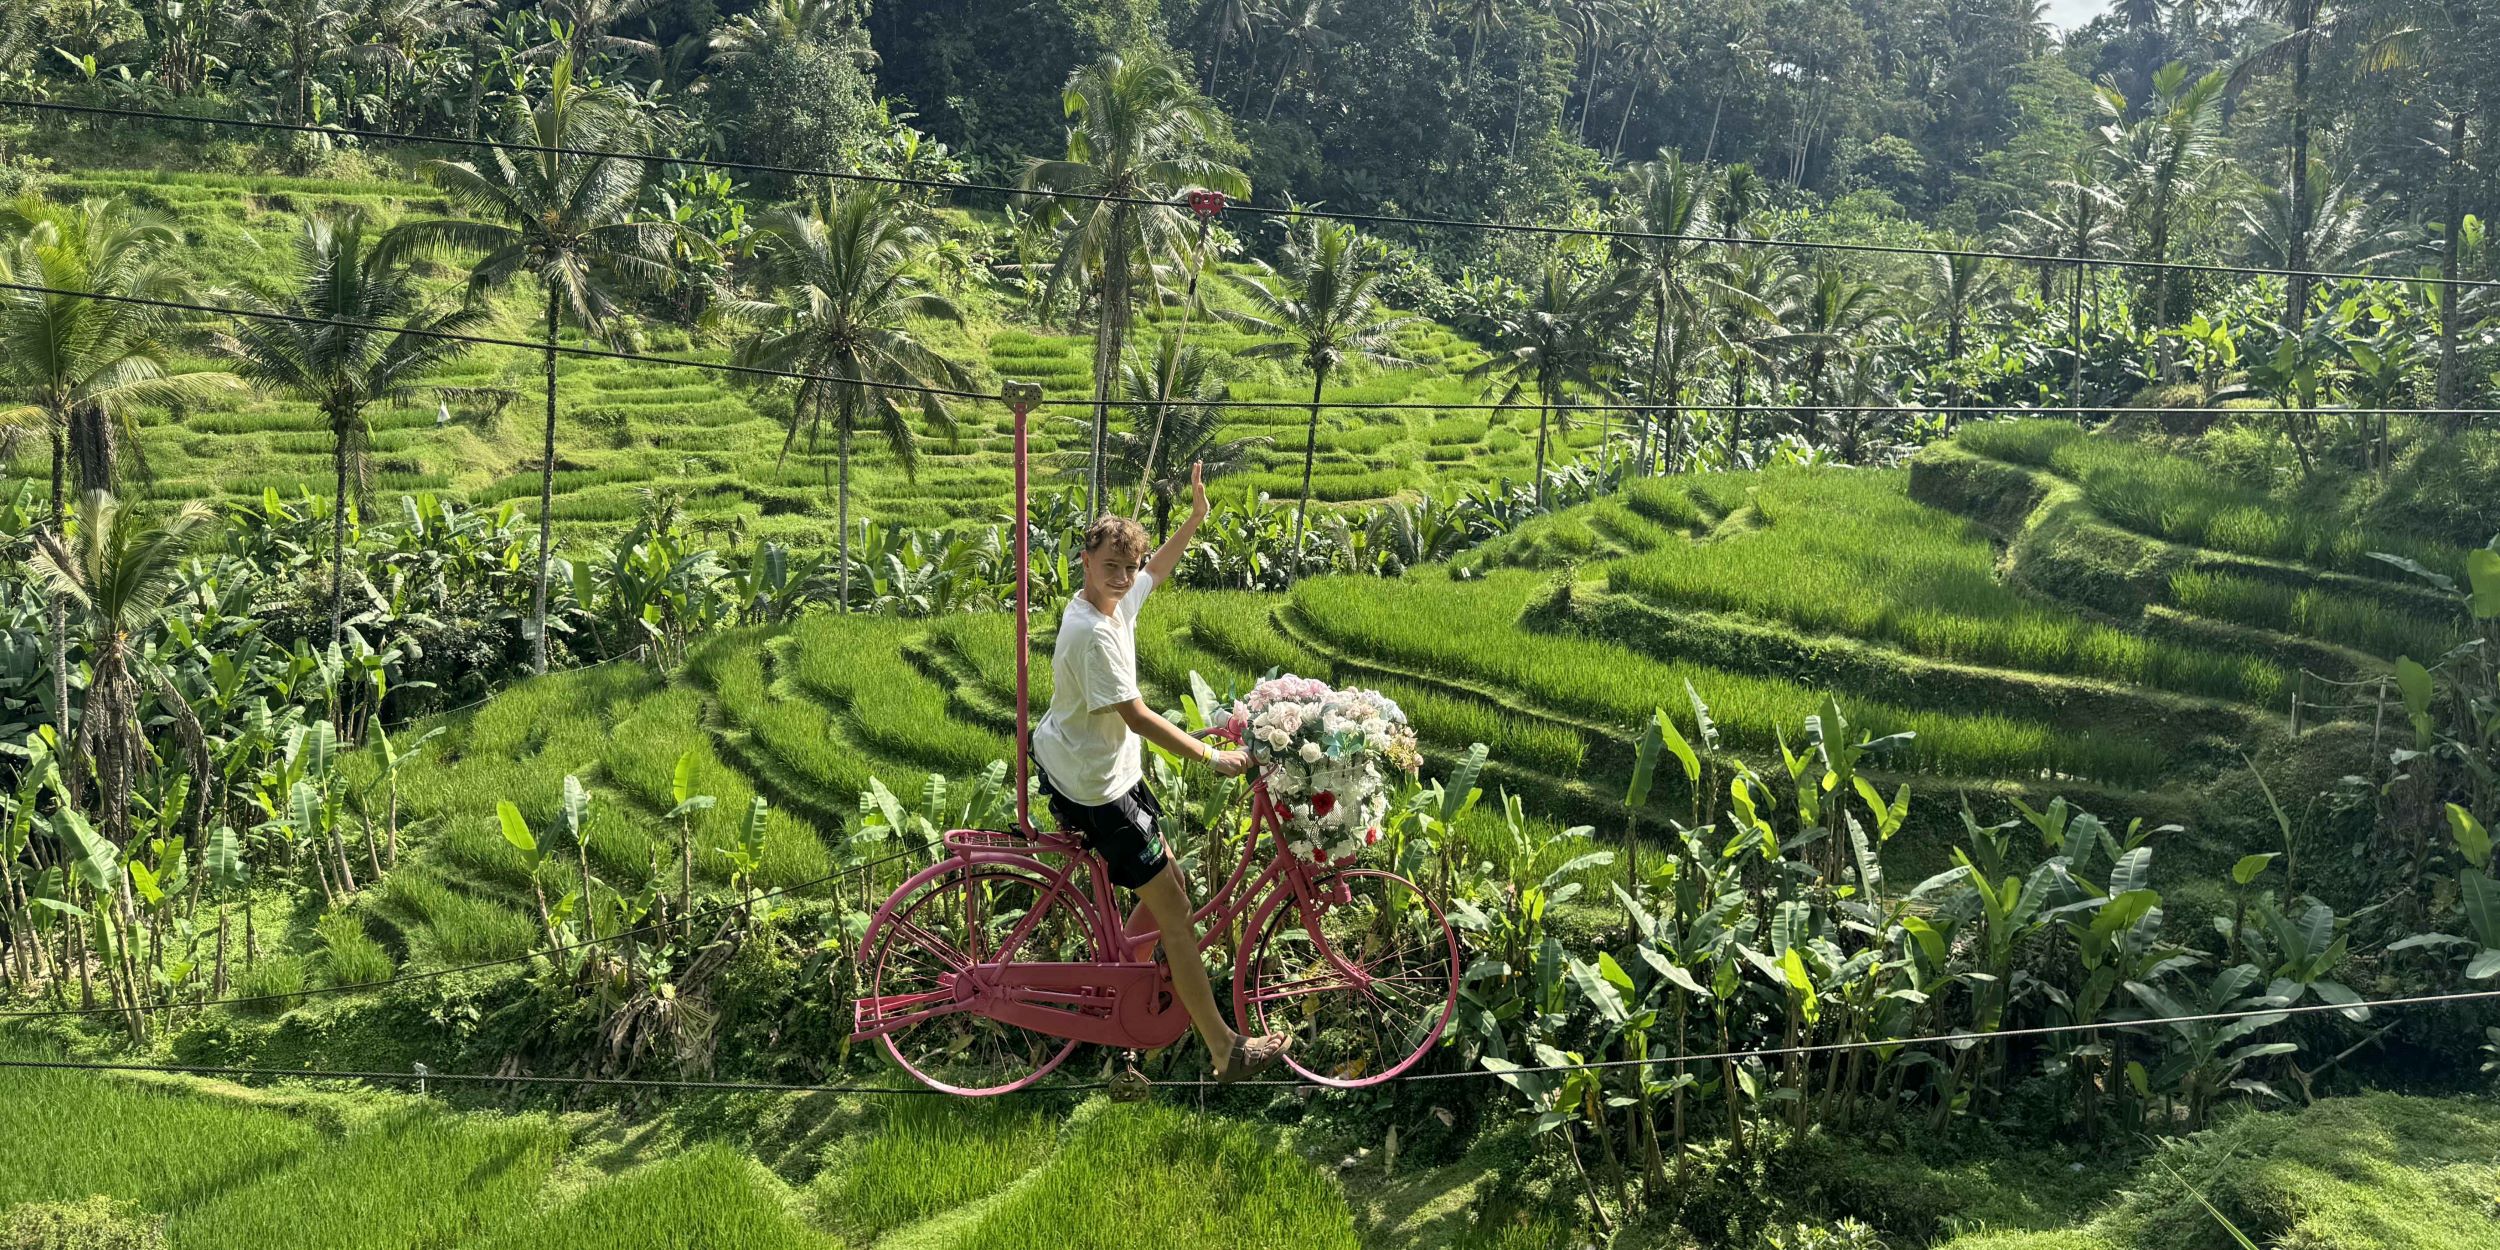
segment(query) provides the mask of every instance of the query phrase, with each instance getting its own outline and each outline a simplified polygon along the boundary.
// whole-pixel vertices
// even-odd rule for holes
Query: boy
[[[1221,776],[1242,776],[1252,765],[1245,751],[1218,751],[1149,709],[1137,690],[1134,632],[1138,613],[1151,590],[1170,577],[1209,510],[1199,464],[1192,467],[1193,506],[1185,523],[1150,555],[1146,531],[1130,518],[1104,515],[1085,531],[1082,559],[1084,587],[1064,609],[1052,659],[1053,698],[1030,740],[1044,791],[1062,828],[1076,834],[1106,863],[1111,882],[1135,892],[1156,922],[1177,995],[1209,1050],[1219,1082],[1234,1083],[1270,1066],[1290,1045],[1286,1035],[1245,1037],[1228,1026],[1216,1004],[1199,945],[1186,886],[1156,827],[1162,811],[1143,780],[1141,734],[1184,760],[1204,760]]]

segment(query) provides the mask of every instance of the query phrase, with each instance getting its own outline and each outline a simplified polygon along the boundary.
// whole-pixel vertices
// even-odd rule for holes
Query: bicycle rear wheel
[[[1410,1068],[1438,1041],[1455,1009],[1460,971],[1456,937],[1439,907],[1409,880],[1384,870],[1354,869],[1318,876],[1308,898],[1279,893],[1262,907],[1236,989],[1236,1009],[1247,1031],[1290,1033],[1296,1040],[1285,1061],[1297,1072],[1320,1084],[1350,1088],[1385,1082]]]
[[[1034,919],[1013,952],[1014,960],[1040,962],[1084,961],[1094,957],[1085,916],[1070,894],[1033,870],[1006,864],[977,864],[929,882],[879,930],[869,960],[871,992],[882,1002],[907,1005],[917,1000],[939,1010],[957,1000],[957,977],[973,965],[994,961],[1030,915]],[[1078,1044],[965,1010],[941,1011],[880,1036],[887,1051],[910,1075],[937,1090],[971,1096],[1000,1094],[1023,1088],[1058,1067]]]

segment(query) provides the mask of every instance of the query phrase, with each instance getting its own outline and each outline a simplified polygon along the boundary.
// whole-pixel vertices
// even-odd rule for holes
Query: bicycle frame
[[[992,831],[960,830],[945,835],[950,854],[904,883],[873,916],[862,941],[863,957],[874,950],[924,884],[979,866],[1002,866],[1028,874],[1043,882],[1040,900],[1015,924],[990,960],[961,960],[951,990],[865,998],[855,1003],[855,1042],[949,1014],[973,1013],[1050,1036],[1134,1049],[1154,1049],[1176,1043],[1189,1029],[1188,1015],[1171,993],[1168,967],[1147,957],[1162,935],[1141,925],[1148,917],[1142,904],[1124,919],[1099,858],[1063,840],[1047,837],[1025,840]],[[1323,903],[1306,865],[1291,853],[1275,810],[1262,789],[1254,792],[1253,829],[1226,883],[1191,915],[1202,951],[1246,914],[1263,918],[1288,899],[1299,904],[1305,930],[1324,947],[1310,903]],[[1063,902],[1084,916],[1096,960],[1084,962],[1021,961],[1016,955],[1044,916]],[[1253,877],[1259,846],[1272,837],[1276,852]],[[1245,981],[1238,963],[1233,978],[1237,1010]],[[1059,853],[1066,861],[1053,867],[1039,856]],[[924,932],[918,936],[934,950],[945,945]],[[1081,870],[1087,879],[1081,890],[1074,879]]]

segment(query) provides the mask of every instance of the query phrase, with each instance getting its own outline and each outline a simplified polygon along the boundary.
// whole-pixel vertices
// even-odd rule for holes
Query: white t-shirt
[[[1140,609],[1154,585],[1153,575],[1141,569],[1111,615],[1105,616],[1081,595],[1072,596],[1063,611],[1052,660],[1054,690],[1050,706],[1033,731],[1033,754],[1059,794],[1081,806],[1102,806],[1131,791],[1142,779],[1141,741],[1114,708],[1140,696],[1136,675],[1135,626]]]

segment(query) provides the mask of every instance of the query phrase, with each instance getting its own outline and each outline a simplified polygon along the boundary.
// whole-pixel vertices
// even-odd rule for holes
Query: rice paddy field
[[[785,447],[789,401],[777,391],[692,365],[571,357],[561,361],[554,516],[567,539],[587,539],[631,524],[659,491],[676,498],[696,525],[813,547],[830,546],[835,515],[831,448]],[[1397,337],[1404,368],[1368,368],[1331,384],[1329,400],[1367,406],[1322,412],[1312,491],[1321,502],[1348,503],[1530,476],[1535,415],[1436,408],[1485,401],[1483,387],[1460,378],[1484,353],[1449,329],[1417,320]],[[486,505],[512,500],[536,508],[542,387],[539,361],[520,348],[477,347],[431,381],[460,391],[370,412],[377,497],[431,490]],[[441,213],[442,202],[426,185],[117,170],[65,170],[57,181],[62,196],[113,196],[164,215],[179,227],[203,286],[229,289],[286,275],[301,213],[352,208],[383,221]],[[317,411],[303,403],[239,394],[183,409],[140,413],[149,494],[164,500],[328,494],[330,436]],[[947,424],[922,423],[919,471],[908,477],[888,450],[863,443],[854,451],[854,516],[889,524],[928,527],[998,521],[1010,496],[1011,417],[1002,404],[954,404]],[[1067,466],[1089,419],[1091,330],[1036,323],[1011,296],[975,276],[947,289],[967,319],[915,327],[939,353],[967,367],[983,390],[1007,378],[1038,382],[1061,404],[1045,408],[1032,445],[1046,466]],[[1244,471],[1216,486],[1223,493],[1298,494],[1309,382],[1280,365],[1239,359],[1252,337],[1215,313],[1243,309],[1239,265],[1221,265],[1201,288],[1213,312],[1187,318],[1171,307],[1141,310],[1136,342],[1178,332],[1231,364],[1230,397],[1276,405],[1231,410],[1224,438],[1269,437]],[[665,325],[632,325],[621,350],[701,361],[726,360],[728,341]],[[487,336],[534,341],[534,296],[521,289],[502,297]],[[1593,424],[1564,435],[1562,456],[1597,439]],[[446,267],[437,275],[447,296],[464,276]],[[42,465],[21,457],[11,473],[38,474]]]
[[[417,1095],[253,1090],[217,1083],[0,1070],[0,1119],[11,1125],[0,1180],[0,1244],[56,1250],[144,1244],[137,1241],[22,1241],[45,1213],[99,1200],[124,1228],[160,1230],[167,1250],[443,1250],[841,1250],[845,1247],[920,1247],[929,1250],[1052,1250],[1073,1244],[1185,1250],[1214,1245],[1266,1245],[1355,1250],[1354,1219],[1338,1181],[1249,1124],[1169,1108],[1092,1102],[1043,1110],[921,1099],[873,1103],[816,1094],[740,1108],[745,1117],[793,1125],[788,1141],[760,1132],[744,1142],[689,1134],[670,1121],[622,1122],[609,1113],[523,1114],[454,1111]]]
[[[2106,519],[2138,532],[2192,546],[2367,575],[2385,575],[2389,568],[2370,553],[2389,553],[2437,568],[2457,567],[2463,553],[2457,546],[2417,533],[2364,523],[2339,501],[2301,495],[2290,488],[2268,490],[2230,483],[2198,460],[2124,439],[2089,436],[2072,421],[2032,419],[1978,423],[1962,430],[1955,441],[1966,450],[1987,457],[2054,472],[2081,485],[2092,506]]]

